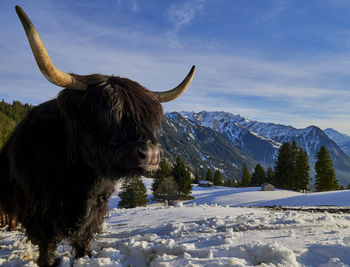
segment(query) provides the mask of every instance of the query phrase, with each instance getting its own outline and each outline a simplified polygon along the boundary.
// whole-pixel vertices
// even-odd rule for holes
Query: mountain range
[[[220,170],[227,179],[240,178],[243,163],[247,164],[251,172],[257,163],[265,167],[273,167],[280,147],[285,142],[290,142],[294,140],[308,153],[311,170],[310,177],[314,177],[314,165],[316,161],[315,156],[322,145],[326,147],[332,159],[339,183],[346,186],[350,183],[350,137],[329,128],[324,131],[314,125],[303,129],[297,129],[291,126],[249,120],[239,115],[234,115],[227,112],[211,112],[203,111],[198,113],[192,112],[178,112],[166,113],[162,128],[158,135],[159,140],[163,148],[163,156],[172,163],[178,155],[182,157],[192,172],[196,169],[205,174],[208,168]]]

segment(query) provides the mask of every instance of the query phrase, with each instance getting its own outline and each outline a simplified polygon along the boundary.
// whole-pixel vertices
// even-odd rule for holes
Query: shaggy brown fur
[[[124,78],[99,75],[79,76],[74,76],[90,85],[86,91],[62,90],[57,98],[33,108],[15,130],[0,152],[0,204],[9,215],[17,219],[23,226],[29,239],[40,247],[39,266],[51,266],[55,264],[55,253],[57,242],[67,239],[75,250],[77,258],[91,254],[89,243],[93,235],[101,231],[101,225],[108,209],[107,204],[117,180],[122,177],[141,174],[158,165],[159,150],[155,135],[163,117],[162,107],[154,94],[134,81]]]

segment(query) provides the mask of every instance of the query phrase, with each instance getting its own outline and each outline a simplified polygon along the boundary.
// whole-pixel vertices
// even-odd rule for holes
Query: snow
[[[116,192],[109,203],[110,209],[109,217],[105,220],[103,232],[92,240],[93,258],[86,257],[75,260],[70,247],[64,242],[60,243],[57,256],[61,259],[60,266],[64,267],[72,265],[82,267],[109,266],[155,266],[159,267],[188,266],[319,266],[325,267],[350,266],[350,214],[343,211],[345,207],[350,208],[350,190],[304,194],[286,190],[262,191],[258,187],[246,188],[231,188],[221,187],[205,188],[194,186],[193,195],[196,199],[185,202],[179,202],[174,206],[165,206],[154,202],[145,207],[130,209],[117,209],[118,197]],[[8,267],[20,266],[37,267],[35,262],[38,255],[38,248],[29,243],[22,232],[6,232],[3,228],[0,232],[0,265]],[[152,179],[143,178],[149,193]],[[340,212],[330,213],[328,205],[335,205],[334,209]],[[274,205],[286,206],[285,209],[273,208]],[[272,206],[267,208],[262,206]]]

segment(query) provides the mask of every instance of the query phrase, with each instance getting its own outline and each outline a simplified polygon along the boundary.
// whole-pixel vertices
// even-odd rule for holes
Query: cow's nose
[[[138,162],[140,166],[146,166],[155,165],[159,163],[159,149],[158,145],[153,144],[150,140],[142,144],[137,147],[135,153],[136,151],[136,157],[138,158]]]

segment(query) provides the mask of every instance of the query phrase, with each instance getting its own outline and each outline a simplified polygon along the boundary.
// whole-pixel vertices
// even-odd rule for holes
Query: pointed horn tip
[[[175,88],[165,92],[153,92],[161,103],[168,102],[173,100],[180,96],[182,93],[186,91],[192,81],[193,78],[196,70],[196,65],[193,65],[191,69],[184,80],[176,87]]]
[[[190,70],[189,74],[191,75],[192,74],[193,75],[195,73],[196,69],[196,65],[193,65]]]
[[[23,14],[24,12],[22,8],[20,6],[16,5],[15,8],[15,10],[18,15],[19,16]]]
[[[32,26],[32,22],[31,21],[27,15],[21,7],[17,5],[16,7],[15,5],[15,10],[25,30],[31,26]]]
[[[47,80],[53,83],[58,86],[76,90],[86,90],[87,85],[79,81],[74,79],[71,75],[61,71],[56,68],[53,64],[41,39],[30,19],[20,6],[15,6],[16,12],[21,22],[26,34],[34,56],[40,70]],[[35,36],[36,38],[32,37]]]

